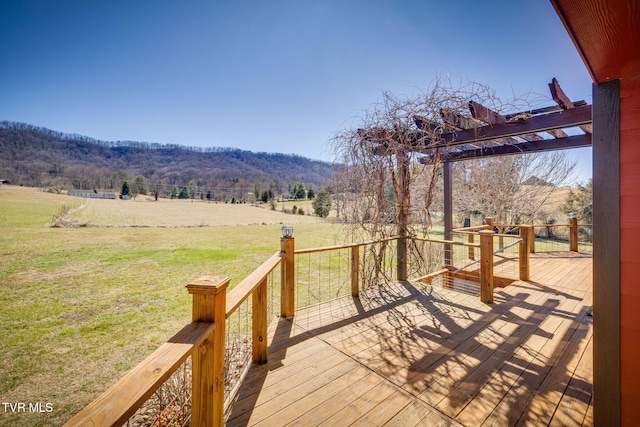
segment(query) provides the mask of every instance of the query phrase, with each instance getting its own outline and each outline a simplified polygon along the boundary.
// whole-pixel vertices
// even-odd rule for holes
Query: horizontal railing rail
[[[490,226],[486,224],[484,225],[475,226],[456,228],[452,229],[452,232],[464,233],[465,232],[472,232],[488,229],[490,228]]]
[[[468,242],[464,242],[452,240],[440,239],[425,238],[415,237],[410,238],[416,241],[420,241],[436,243],[449,244],[455,246],[459,246],[472,247],[479,248],[481,243]]]
[[[295,255],[299,255],[304,254],[321,252],[352,248],[355,247],[360,247],[364,246],[378,243],[387,242],[400,239],[400,236],[392,236],[392,237],[375,240],[370,240],[362,242],[346,244],[329,246],[312,248],[301,249],[297,249],[294,251]]]
[[[138,409],[178,368],[201,344],[211,336],[216,325],[208,322],[193,322],[185,327],[167,342],[163,344],[142,362],[126,374],[106,391],[67,422],[64,426],[94,425],[101,426],[123,425]]]

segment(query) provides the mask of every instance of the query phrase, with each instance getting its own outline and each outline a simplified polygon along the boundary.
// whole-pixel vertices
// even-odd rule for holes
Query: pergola
[[[407,153],[414,152],[422,154],[420,162],[427,164],[437,161],[443,162],[444,198],[444,217],[445,239],[451,240],[453,224],[452,179],[451,166],[453,162],[490,157],[587,147],[592,145],[592,106],[584,101],[573,101],[564,93],[555,77],[549,85],[550,93],[556,105],[502,115],[472,100],[468,101],[469,115],[463,115],[444,110],[439,111],[441,122],[435,123],[420,116],[412,117],[417,128],[404,134],[402,140],[410,142],[401,149],[391,147],[390,140],[397,139],[396,130],[381,129],[358,130],[362,140],[372,145],[374,153],[378,155],[396,155],[398,159],[398,169],[403,177],[408,177]],[[401,236],[406,235],[407,221],[406,200],[399,201],[398,232]],[[408,195],[408,179],[403,179],[403,194]],[[403,248],[399,247],[399,258],[404,252]]]

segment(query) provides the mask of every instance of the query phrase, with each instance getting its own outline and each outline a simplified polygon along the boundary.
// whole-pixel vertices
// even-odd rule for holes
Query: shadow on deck
[[[530,281],[517,281],[505,288],[496,288],[494,305],[482,304],[477,297],[447,289],[409,282],[402,282],[364,291],[359,298],[343,298],[297,311],[293,319],[280,319],[272,326],[268,364],[250,367],[227,425],[483,425],[553,424],[569,426],[592,425],[592,328],[589,313],[592,302],[592,266],[590,256],[583,254],[532,254]]]

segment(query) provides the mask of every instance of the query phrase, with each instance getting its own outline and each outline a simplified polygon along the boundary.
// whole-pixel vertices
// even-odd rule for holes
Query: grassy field
[[[274,252],[279,250],[280,224],[294,224],[297,248],[321,246],[341,242],[339,227],[311,216],[290,215],[247,205],[231,205],[184,201],[128,201],[86,200],[19,187],[1,186],[0,192],[0,325],[4,334],[0,343],[0,398],[2,402],[53,404],[53,411],[48,413],[9,413],[0,408],[0,425],[59,425],[84,406],[190,321],[190,298],[184,287],[188,281],[203,275],[222,274],[232,277],[231,285],[237,283]],[[47,225],[63,205],[75,208],[69,219],[90,227],[52,228]]]

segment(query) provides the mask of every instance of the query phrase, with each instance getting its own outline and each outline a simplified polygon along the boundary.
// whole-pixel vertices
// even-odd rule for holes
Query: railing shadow
[[[545,388],[541,386],[551,372],[567,388],[572,373],[566,371],[564,361],[572,360],[580,349],[577,344],[587,336],[588,328],[584,323],[585,309],[578,314],[562,308],[561,301],[576,300],[567,295],[553,293],[537,301],[527,301],[532,292],[525,291],[507,295],[501,292],[496,295],[496,303],[487,311],[469,304],[469,299],[441,298],[438,292],[429,287],[418,288],[409,282],[401,282],[397,285],[366,292],[366,305],[358,298],[349,298],[357,315],[307,329],[300,327],[295,320],[279,319],[271,346],[269,364],[254,366],[250,369],[232,413],[230,425],[245,425],[250,416],[268,373],[280,366],[286,355],[287,348],[357,322],[374,332],[370,347],[353,354],[348,353],[349,344],[348,339],[337,346],[344,353],[450,416],[457,416],[478,393],[492,392],[491,387],[522,387],[517,400],[505,396],[503,417],[509,420],[522,419],[539,421],[550,414],[540,415],[529,408],[532,397]],[[557,331],[547,332],[542,326],[552,315],[570,322],[559,344],[548,358],[552,363],[538,363],[539,349],[529,349],[526,343],[533,335],[550,340]],[[447,388],[446,398],[429,400],[425,395],[439,381]],[[575,396],[584,401],[590,399],[589,384],[576,384],[574,380]],[[473,358],[483,360],[482,364],[470,366],[464,371],[460,367]],[[504,384],[495,376],[504,376],[508,380]],[[499,328],[493,324],[497,322],[510,326]],[[441,378],[448,375],[449,379],[444,382]],[[496,348],[496,340],[503,343]]]
[[[591,384],[586,380],[574,377],[575,366],[570,365],[585,352],[584,343],[590,333],[586,318],[588,306],[575,310],[582,299],[570,293],[533,281],[519,282],[514,290],[495,292],[495,304],[487,305],[474,298],[446,290],[438,291],[429,286],[416,286],[410,282],[400,282],[363,289],[359,297],[343,297],[339,301],[350,309],[323,312],[322,319],[302,320],[304,310],[298,311],[293,319],[278,318],[269,348],[269,363],[250,367],[231,415],[229,425],[246,425],[256,405],[268,374],[281,366],[290,348],[316,337],[425,402],[452,417],[495,417],[500,425],[518,422],[549,422],[560,402],[539,409],[539,401],[567,393],[588,407],[592,399]],[[480,395],[499,396],[492,406],[478,409],[473,400]],[[371,334],[329,334],[354,323]],[[576,253],[564,257],[545,252],[541,257],[583,258],[589,255]],[[503,264],[513,260],[509,255],[498,257]],[[569,410],[566,416],[570,419],[575,415]]]
[[[280,317],[276,319],[272,343],[269,347],[269,361],[265,364],[252,364],[244,377],[242,386],[239,391],[228,417],[227,425],[234,425],[239,426],[246,425],[247,421],[251,416],[256,404],[268,373],[282,366],[282,362],[286,357],[288,348],[294,344],[290,341],[298,336],[292,337],[293,324],[292,320]]]

